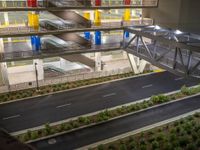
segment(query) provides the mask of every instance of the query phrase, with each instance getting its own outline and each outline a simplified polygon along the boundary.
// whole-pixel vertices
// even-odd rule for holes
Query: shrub
[[[159,148],[159,142],[157,142],[156,140],[152,142],[152,149],[154,150]]]
[[[187,95],[191,95],[192,94],[190,88],[189,88],[184,85],[183,87],[182,85],[181,92],[182,94]]]
[[[35,131],[31,132],[31,139],[33,140],[38,138],[39,137],[38,132],[39,131]]]
[[[104,146],[102,145],[100,145],[96,148],[99,150],[104,150]]]
[[[159,101],[159,97],[155,95],[151,96],[150,100],[154,103],[158,103]]]
[[[122,150],[127,150],[127,148],[125,144],[120,144],[120,145],[119,149]]]
[[[31,137],[31,131],[29,130],[28,129],[27,133],[26,133],[29,138]]]
[[[182,147],[184,147],[190,142],[188,137],[186,136],[182,136],[184,137],[180,137],[179,141],[179,145]]]
[[[189,143],[191,144],[188,144],[186,149],[189,150],[197,150],[197,148],[193,143]]]
[[[172,145],[173,144],[166,142],[168,143],[164,143],[163,146],[163,150],[173,150],[174,149]]]
[[[74,128],[78,128],[80,125],[77,121],[73,121],[72,124],[73,129]]]
[[[147,150],[147,145],[145,144],[140,146],[140,150]]]
[[[45,130],[48,135],[51,133],[51,128],[48,122],[46,125],[45,123]]]
[[[160,102],[168,102],[170,100],[169,97],[170,96],[166,96],[161,94],[162,95],[158,95],[159,101]]]
[[[129,143],[129,146],[131,150],[136,150],[136,143],[133,141]]]
[[[163,141],[165,137],[164,134],[160,133],[157,137],[157,139],[156,137],[157,141]]]
[[[86,117],[79,117],[78,120],[78,122],[82,123],[86,123]]]
[[[199,147],[200,147],[200,139],[198,139],[196,143],[196,146]]]

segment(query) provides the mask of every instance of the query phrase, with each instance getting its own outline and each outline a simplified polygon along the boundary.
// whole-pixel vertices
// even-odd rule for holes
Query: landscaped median
[[[39,87],[39,90],[36,90],[35,88],[23,90],[11,92],[5,93],[1,93],[0,96],[0,103],[3,103],[20,99],[24,99],[33,97],[38,96],[44,95],[52,93],[56,93],[56,92],[68,90],[86,86],[102,83],[114,80],[126,78],[135,76],[139,76],[139,74],[135,74],[132,72],[128,73],[127,73],[115,75],[104,77],[97,78],[84,80],[77,81],[51,85]],[[146,71],[148,72],[144,72],[143,74],[151,73],[151,71]]]
[[[80,117],[77,119],[72,120],[64,123],[52,126],[51,127],[48,123],[41,129],[32,131],[28,131],[25,133],[17,135],[15,135],[20,141],[25,142],[38,139],[45,137],[57,135],[59,133],[65,133],[70,132],[77,129],[77,130],[81,128],[88,127],[97,124],[101,123],[127,115],[155,106],[159,104],[163,104],[172,101],[176,100],[200,93],[200,86],[189,88],[185,86],[183,86],[179,92],[173,94],[167,95],[161,95],[153,96],[149,99],[142,102],[128,105],[124,106],[114,109],[107,110],[96,114],[85,117]]]
[[[200,113],[194,113],[196,114],[181,119],[171,123],[166,124],[162,126],[158,127],[133,135],[114,141],[104,145],[100,145],[95,148],[91,148],[90,150],[199,150],[200,148]]]

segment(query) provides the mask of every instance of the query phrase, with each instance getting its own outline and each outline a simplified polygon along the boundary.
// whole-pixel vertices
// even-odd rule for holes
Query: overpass
[[[130,40],[123,40],[123,49],[128,52],[145,60],[153,64],[154,65],[169,71],[176,74],[186,77],[200,78],[200,36],[194,34],[182,32],[178,30],[174,30],[166,28],[162,28],[158,26],[145,26],[143,27],[128,27],[124,29],[125,32],[129,32],[134,35]]]

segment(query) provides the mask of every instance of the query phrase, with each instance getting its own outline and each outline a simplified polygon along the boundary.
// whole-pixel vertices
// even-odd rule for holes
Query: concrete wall
[[[181,13],[180,17],[179,28],[182,28],[180,29],[184,30],[200,34],[200,0],[182,0],[181,7]]]
[[[163,26],[172,28],[177,29],[177,28],[185,31],[197,33],[200,33],[200,9],[200,0],[159,0],[159,6],[158,8],[146,9],[143,10],[143,17],[149,17],[153,19],[155,24]]]

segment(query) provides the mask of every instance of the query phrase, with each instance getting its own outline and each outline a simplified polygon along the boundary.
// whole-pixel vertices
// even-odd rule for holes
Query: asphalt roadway
[[[37,142],[32,143],[30,144],[39,150],[69,150],[78,148],[87,145],[119,135],[128,132],[147,126],[156,123],[181,115],[200,108],[200,96],[196,96],[196,97],[191,98],[161,106],[140,112],[132,115],[115,120],[105,123],[91,127],[83,129],[66,134],[53,138],[55,143],[53,144],[54,143],[49,144],[49,139],[42,140]]]
[[[7,104],[0,105],[0,126],[9,132],[14,132],[42,125],[59,121],[73,117],[98,111],[103,109],[112,107],[147,98],[155,94],[165,93],[174,91],[179,89],[184,85],[192,86],[198,83],[194,81],[187,81],[168,72],[164,72],[162,73],[158,73],[146,76],[138,77],[100,85],[84,88],[77,90],[70,91],[52,95],[44,96],[27,100],[15,102]]]

